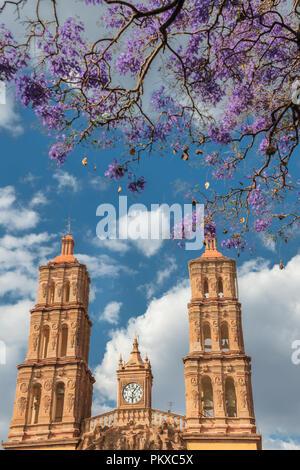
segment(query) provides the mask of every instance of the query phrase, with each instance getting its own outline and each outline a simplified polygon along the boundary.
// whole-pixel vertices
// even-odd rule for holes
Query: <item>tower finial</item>
[[[139,351],[138,346],[138,342],[136,332],[135,332],[134,336],[133,347],[133,351]]]
[[[205,251],[202,255],[202,257],[223,257],[223,255],[218,251],[217,246],[217,241],[216,234],[213,234],[209,232],[207,232],[205,236]]]
[[[69,234],[62,238],[61,254],[54,259],[53,262],[56,263],[71,262],[75,262],[77,261],[75,257],[74,256],[74,249],[75,243],[73,237]]]
[[[119,368],[122,368],[123,367],[123,363],[122,354],[120,354],[119,363]]]
[[[137,364],[144,365],[144,363],[141,357],[138,345],[138,342],[136,333],[135,332],[134,338],[133,345],[129,360],[126,364],[127,366],[130,365],[135,365]]]

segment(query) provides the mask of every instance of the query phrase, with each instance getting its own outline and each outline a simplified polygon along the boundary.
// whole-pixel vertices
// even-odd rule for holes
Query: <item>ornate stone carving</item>
[[[79,447],[80,450],[169,450],[178,450],[185,449],[185,443],[182,437],[181,431],[177,428],[166,422],[160,425],[150,425],[136,424],[132,422],[125,426],[118,426],[106,427],[96,426],[95,430],[89,433],[85,433],[82,437]]]
[[[69,381],[68,379],[67,385],[68,389],[73,390],[75,389],[75,381],[71,379]]]
[[[39,335],[38,334],[34,334],[32,337],[33,350],[36,351],[38,346]]]
[[[58,370],[57,374],[60,378],[61,377],[65,376],[66,372],[65,373],[65,368],[62,368]]]
[[[62,295],[62,284],[59,284],[57,287],[57,292],[59,299]]]
[[[44,389],[49,392],[52,388],[52,380],[48,380],[50,379],[46,380],[44,385]]]
[[[21,382],[20,389],[22,393],[26,393],[28,390],[28,384],[24,382],[22,384]]]
[[[69,395],[68,393],[68,401],[67,408],[70,413],[73,410],[74,406],[75,398],[74,394],[70,393]]]
[[[45,414],[48,413],[50,407],[51,401],[51,400],[49,396],[44,396],[43,401],[43,409]]]
[[[47,284],[45,283],[43,284],[42,285],[42,294],[43,298],[45,298],[47,293]]]
[[[21,415],[23,415],[25,411],[26,407],[26,398],[24,397],[20,397],[18,401],[18,413]]]
[[[77,292],[77,283],[78,282],[74,281],[72,283],[72,291],[73,297],[75,297]]]
[[[223,402],[224,398],[224,394],[223,390],[219,388],[219,389],[216,390],[217,400],[217,404],[218,408],[222,408],[223,406],[224,400]]]

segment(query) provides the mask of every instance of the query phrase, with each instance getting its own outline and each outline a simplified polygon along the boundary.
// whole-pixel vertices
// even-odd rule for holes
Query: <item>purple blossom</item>
[[[255,220],[254,227],[256,232],[265,232],[269,227],[272,221],[272,217],[264,219],[260,218],[259,218]]]
[[[146,181],[144,177],[140,177],[135,181],[129,183],[127,187],[128,188],[130,192],[134,193],[135,192],[139,193],[143,191],[145,188]]]
[[[31,102],[32,109],[47,103],[50,96],[50,92],[47,87],[47,83],[43,74],[37,77],[33,74],[29,76],[25,74],[20,74],[16,80],[16,95],[21,97],[22,104],[27,108]]]
[[[112,164],[109,165],[108,169],[105,173],[105,177],[106,175],[110,180],[115,179],[116,181],[124,177],[125,174],[127,170],[121,165],[119,163],[117,159],[114,159]]]

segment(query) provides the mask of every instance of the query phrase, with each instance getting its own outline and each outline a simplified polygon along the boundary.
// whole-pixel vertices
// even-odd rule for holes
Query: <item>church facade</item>
[[[251,379],[251,360],[244,350],[241,315],[241,306],[238,300],[236,265],[234,260],[223,256],[217,249],[216,238],[208,236],[206,240],[205,253],[199,258],[189,261],[189,271],[191,283],[191,300],[188,306],[189,330],[189,353],[183,358],[184,368],[186,411],[185,416],[152,408],[152,369],[148,356],[142,359],[136,336],[128,362],[120,356],[117,373],[118,389],[117,409],[91,418],[91,410],[94,379],[88,365],[90,336],[92,324],[88,315],[89,288],[90,280],[86,266],[78,262],[74,255],[74,241],[71,235],[63,237],[61,254],[40,269],[37,303],[31,311],[30,331],[27,356],[23,364],[19,365],[15,400],[8,441],[2,444],[4,449],[19,450],[127,450],[140,449],[163,450],[171,449],[206,450],[219,449],[256,450],[261,449],[261,437],[256,431]]]

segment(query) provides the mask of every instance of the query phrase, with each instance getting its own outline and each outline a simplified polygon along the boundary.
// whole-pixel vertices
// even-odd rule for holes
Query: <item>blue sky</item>
[[[0,439],[6,439],[13,406],[17,363],[24,361],[28,336],[29,308],[34,305],[37,288],[38,266],[55,257],[60,251],[60,239],[66,232],[66,218],[72,217],[72,231],[79,260],[87,264],[92,280],[92,287],[89,313],[94,323],[91,340],[90,365],[97,379],[93,412],[99,413],[115,406],[115,372],[119,352],[127,358],[135,329],[139,334],[142,353],[147,351],[152,362],[154,378],[153,408],[167,409],[169,400],[174,402],[173,410],[184,414],[184,384],[181,357],[188,352],[187,333],[188,318],[186,305],[189,299],[188,272],[187,261],[202,254],[178,248],[174,242],[167,240],[162,243],[125,241],[108,244],[96,239],[96,210],[99,204],[110,203],[118,207],[118,184],[104,179],[104,173],[112,159],[122,157],[123,150],[120,146],[108,151],[76,150],[60,170],[47,158],[50,139],[40,131],[30,111],[21,109],[10,100],[7,105],[0,105],[0,131],[2,164],[0,182],[0,338],[7,343],[7,366],[0,365],[0,393],[5,398],[0,406]],[[300,339],[300,257],[298,253],[298,238],[283,246],[280,253],[257,236],[249,240],[255,248],[253,256],[246,250],[237,261],[240,275],[240,293],[243,304],[243,319],[246,350],[253,358],[253,385],[258,426],[264,435],[265,448],[300,448],[300,436],[297,432],[300,407],[300,368],[291,362],[291,345],[293,340]],[[207,178],[205,170],[183,161],[170,151],[163,156],[155,154],[145,157],[137,171],[138,175],[146,175],[147,183],[145,192],[137,197],[129,195],[128,204],[143,203],[149,210],[151,204],[185,203],[180,187],[184,183],[204,185]],[[283,272],[278,269],[280,255],[287,267]],[[89,160],[85,169],[80,162],[85,155]],[[222,239],[222,227],[218,227],[219,245]],[[236,253],[223,251],[225,255],[236,257]]]

